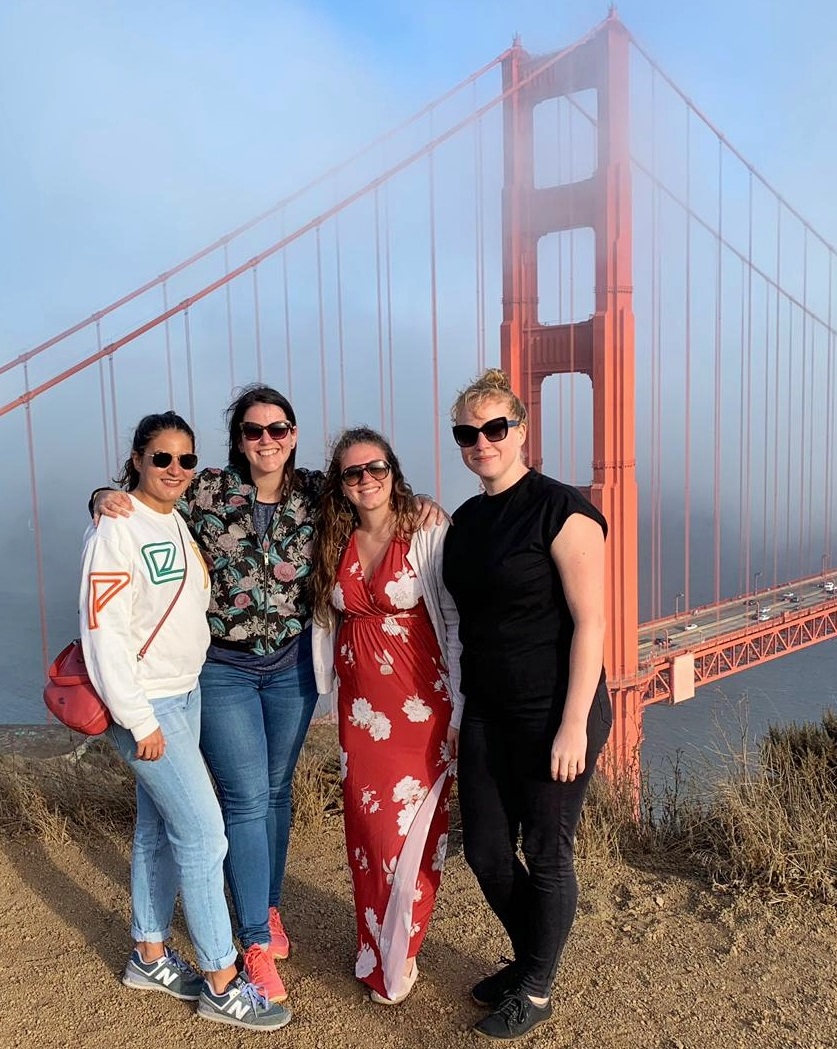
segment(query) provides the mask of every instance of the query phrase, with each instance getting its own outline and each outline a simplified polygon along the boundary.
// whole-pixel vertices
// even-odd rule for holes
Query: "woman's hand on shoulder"
[[[572,782],[585,771],[586,765],[587,735],[585,725],[573,726],[562,724],[555,736],[551,750],[551,776],[553,780],[564,782]]]
[[[163,756],[165,749],[165,740],[161,728],[159,727],[152,733],[137,742],[136,751],[136,756],[138,760],[154,761],[158,760]]]
[[[93,525],[97,526],[102,516],[113,518],[122,517],[128,517],[135,511],[130,498],[126,492],[120,490],[104,489],[95,494],[93,502]]]
[[[418,493],[415,497],[415,506],[418,526],[426,530],[441,524],[450,519],[443,507],[428,495]]]

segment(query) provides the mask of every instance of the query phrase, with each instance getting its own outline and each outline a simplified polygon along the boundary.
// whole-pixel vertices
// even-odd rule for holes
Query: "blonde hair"
[[[451,420],[455,424],[462,410],[478,408],[485,400],[497,399],[505,402],[509,418],[514,418],[523,423],[527,423],[528,415],[526,407],[512,389],[508,375],[502,369],[490,368],[474,380],[458,394],[451,411]]]

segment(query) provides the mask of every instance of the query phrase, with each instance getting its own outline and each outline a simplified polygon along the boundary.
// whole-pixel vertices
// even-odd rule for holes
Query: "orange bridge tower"
[[[549,375],[578,372],[590,377],[593,399],[593,443],[592,484],[585,492],[607,518],[606,571],[607,633],[604,659],[615,713],[609,755],[612,771],[635,772],[641,735],[641,692],[638,680],[638,526],[635,444],[635,356],[632,299],[632,211],[629,138],[629,35],[613,13],[590,36],[557,55],[530,57],[517,42],[504,60],[503,320],[501,330],[501,362],[530,412],[529,460],[538,469],[542,463],[542,383]],[[589,179],[536,188],[534,174],[534,110],[540,103],[592,89],[597,92],[597,164]],[[591,228],[595,240],[594,313],[587,321],[569,324],[542,324],[538,315],[538,240],[547,234],[584,227]]]

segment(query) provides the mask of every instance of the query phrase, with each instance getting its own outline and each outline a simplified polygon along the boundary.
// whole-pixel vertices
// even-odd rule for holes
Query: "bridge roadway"
[[[703,606],[639,625],[639,680],[642,684],[644,704],[665,700],[676,702],[693,696],[695,687],[837,635],[837,582],[829,576],[816,575],[709,606]]]

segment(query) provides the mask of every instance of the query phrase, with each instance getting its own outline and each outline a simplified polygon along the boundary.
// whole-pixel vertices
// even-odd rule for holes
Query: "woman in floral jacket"
[[[424,531],[418,527],[412,494],[390,445],[375,431],[360,427],[346,432],[337,440],[327,472],[314,561],[314,665],[320,692],[331,692],[336,671],[346,840],[357,922],[356,976],[370,988],[372,1001],[390,1006],[406,999],[418,975],[416,958],[428,928],[444,862],[448,827],[448,797],[454,772],[460,713],[458,615],[441,579],[443,543],[447,522]]]

